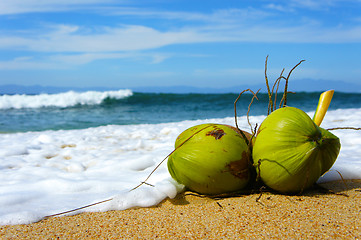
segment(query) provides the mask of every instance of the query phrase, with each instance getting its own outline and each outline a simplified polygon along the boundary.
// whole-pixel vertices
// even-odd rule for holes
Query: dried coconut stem
[[[247,116],[247,121],[251,129],[252,135],[255,135],[255,131],[253,129],[249,119],[249,115],[251,106],[252,105],[255,98],[258,100],[257,95],[261,89],[259,89],[253,96],[250,103],[248,107]]]
[[[275,93],[274,102],[274,109],[271,109],[271,112],[275,110],[276,110],[277,97],[278,93],[279,86],[282,78],[285,78],[282,75],[284,71],[284,68],[281,73],[279,79],[278,77],[274,84],[272,88],[272,94],[273,96],[275,86],[277,85]]]
[[[187,196],[193,196],[201,198],[207,198],[217,200],[234,197],[240,197],[251,194],[258,193],[258,191],[257,189],[249,188],[248,189],[244,189],[239,191],[224,193],[219,194],[211,195],[200,194],[195,192],[185,192],[184,195]]]
[[[246,141],[247,145],[249,145],[249,141],[241,129],[238,127],[237,114],[236,106],[238,101],[243,93],[247,91],[251,92],[253,95],[253,97],[248,107],[247,116],[247,120],[253,134],[253,131],[252,126],[249,120],[249,115],[250,109],[255,97],[258,101],[257,95],[260,90],[260,88],[255,94],[251,89],[247,89],[245,90],[244,90],[239,94],[234,103],[235,122],[236,127],[240,132],[240,133],[245,141]]]
[[[244,90],[239,94],[234,103],[234,107],[235,119],[235,125],[238,130],[240,130],[238,126],[237,118],[237,114],[236,105],[242,94],[247,91],[251,89],[246,89],[248,90]]]
[[[80,210],[96,205],[107,202],[113,200],[113,198],[109,198],[111,199],[108,199],[98,202],[91,204],[85,206],[70,210],[55,214],[46,216],[42,219],[46,219],[48,218],[57,216],[62,215],[73,212]]]
[[[279,108],[285,107],[287,105],[283,104],[282,106],[282,104],[284,101],[284,96],[283,96],[279,104]],[[286,95],[287,97],[287,94],[291,94],[289,93],[295,94],[295,92],[292,92],[288,91]]]
[[[268,93],[269,99],[268,111],[267,115],[269,115],[270,111],[270,109],[273,109],[273,105],[272,96],[269,85],[267,73],[267,72],[268,56],[268,54],[265,61],[265,70],[264,75],[265,73],[265,79]]]
[[[286,79],[284,94],[284,102],[283,106],[286,106],[287,102],[287,97],[288,85],[289,77],[290,77],[292,72],[303,62],[306,60],[302,60],[292,68],[288,75]]]
[[[292,68],[288,74],[287,78],[283,76],[283,73],[285,69],[282,70],[280,76],[278,77],[273,85],[272,90],[272,92],[270,88],[267,74],[267,70],[268,56],[266,57],[265,66],[265,78],[269,99],[268,110],[267,115],[268,115],[276,109],[277,96],[280,82],[283,78],[285,81],[285,86],[283,96],[280,102],[279,107],[285,107],[287,103],[288,86],[288,82],[290,77],[292,73],[304,60],[302,60]],[[275,99],[273,101],[272,99],[273,95],[275,95]],[[276,91],[274,93],[274,91],[275,86],[276,87]]]
[[[361,130],[361,128],[351,127],[334,127],[336,128],[331,128],[325,129],[329,131],[330,130],[340,130],[344,129],[351,130]]]
[[[340,176],[346,188],[347,190],[348,188],[347,184],[341,173],[337,170],[335,170]]]

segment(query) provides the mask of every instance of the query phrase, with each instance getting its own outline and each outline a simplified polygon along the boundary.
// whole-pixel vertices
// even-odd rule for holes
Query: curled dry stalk
[[[277,78],[273,86],[272,91],[272,95],[274,91],[274,89],[277,83],[277,87],[275,93],[274,101],[276,104],[277,100],[277,96],[280,83],[280,82],[283,77],[284,76],[282,76],[285,69],[283,69],[280,74],[279,78]],[[272,111],[276,110],[276,106],[275,104],[274,109],[270,110]]]
[[[54,214],[46,216],[41,220],[43,220],[53,217],[62,215],[73,212],[77,211],[97,205],[103,203],[113,200],[113,198],[109,198],[111,199],[108,199],[98,202],[84,206],[74,209],[66,211],[59,213]]]
[[[260,191],[259,195],[256,199],[256,202],[259,203],[264,206],[265,205],[261,202],[260,201],[261,198],[264,192],[265,189],[266,191],[266,187],[265,186],[261,186],[259,190]]]
[[[235,122],[236,127],[239,131],[245,141],[246,141],[247,145],[249,145],[249,141],[241,129],[239,128],[237,118],[237,113],[236,106],[238,101],[243,93],[247,91],[251,92],[253,95],[253,96],[250,103],[248,107],[247,116],[247,120],[249,125],[251,129],[252,135],[256,134],[255,133],[249,120],[249,116],[250,108],[255,98],[258,100],[257,95],[259,93],[260,89],[255,93],[250,89],[245,89],[247,90],[244,90],[239,94],[234,103]]]
[[[265,61],[265,70],[264,75],[265,73],[265,78],[267,89],[268,94],[269,98],[268,112],[267,115],[269,115],[270,108],[271,109],[273,109],[273,104],[272,97],[269,85],[267,73],[268,59],[268,54]]]
[[[361,130],[361,128],[351,127],[334,127],[336,128],[331,128],[325,129],[329,131],[330,130]]]
[[[292,73],[301,63],[305,61],[306,60],[302,60],[292,68],[286,77],[282,76],[285,69],[282,70],[280,76],[278,77],[273,85],[272,89],[271,91],[267,74],[268,56],[266,57],[265,66],[265,78],[269,99],[268,110],[267,115],[268,115],[276,109],[277,96],[280,82],[282,79],[285,80],[285,86],[283,96],[281,100],[280,99],[280,103],[279,107],[284,107],[287,105],[287,101],[288,87],[288,82],[290,77]],[[276,87],[276,91],[274,93],[274,91],[275,86]],[[272,100],[273,94],[274,96],[274,100]]]
[[[210,195],[200,194],[196,192],[185,192],[184,196],[193,196],[201,198],[207,198],[217,200],[226,199],[224,198],[240,197],[252,194],[258,193],[258,191],[257,189],[247,188],[249,189],[240,190],[240,191],[224,193],[220,194]]]
[[[345,186],[345,189],[348,189],[348,185],[347,185],[346,181],[341,173],[342,172],[340,172],[337,170],[335,170],[339,175],[342,181]],[[347,193],[346,196],[348,197]]]
[[[285,87],[284,92],[284,101],[283,106],[286,106],[287,104],[287,99],[288,83],[289,79],[292,73],[301,63],[305,61],[306,60],[302,60],[292,68],[289,73],[286,79]]]
[[[316,187],[320,190],[322,190],[326,193],[329,193],[342,196],[349,197],[349,195],[345,193],[338,193],[332,190],[320,185],[321,184],[316,183],[315,186]],[[344,185],[346,190],[350,189],[349,188],[346,181],[341,173],[337,170],[328,170],[325,174],[328,172],[332,171],[336,171],[339,175]]]

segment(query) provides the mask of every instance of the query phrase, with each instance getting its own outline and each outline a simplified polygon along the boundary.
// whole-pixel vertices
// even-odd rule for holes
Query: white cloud
[[[265,4],[265,8],[278,11],[285,12],[290,12],[294,11],[293,9],[288,7],[288,6],[280,4],[271,3],[266,5]]]
[[[294,9],[303,9],[313,11],[329,11],[332,9],[336,11],[338,11],[344,7],[346,5],[357,7],[361,2],[360,0],[286,0],[282,1],[285,8],[296,10]],[[276,2],[279,3],[280,1]]]
[[[235,8],[217,9],[209,13],[197,12],[176,11],[162,10],[158,10],[138,8],[120,7],[115,7],[108,9],[108,8],[103,11],[103,14],[109,15],[130,16],[140,18],[155,19],[178,20],[185,22],[207,23],[210,24],[210,23],[218,25],[222,23],[241,23],[246,21],[249,22],[254,20],[259,21],[273,14],[263,10],[250,7],[242,8]]]
[[[153,54],[152,59],[152,63],[155,64],[160,63],[164,61],[170,57],[169,54]]]
[[[99,60],[114,59],[135,59],[139,61],[141,59],[150,63],[155,64],[161,63],[171,56],[171,54],[159,53],[156,52],[152,53],[128,52],[124,53],[91,53],[69,54],[59,54],[47,56],[40,58],[36,58],[29,56],[25,56],[17,57],[13,59],[6,61],[0,61],[0,69],[2,70],[35,69],[62,69],[87,64],[91,62]]]
[[[354,8],[358,6],[354,4],[360,4],[361,2],[360,0],[283,0],[279,1],[267,1],[271,3],[268,3],[263,6],[267,9],[274,10],[282,12],[295,12],[299,10],[313,11],[318,12],[324,12],[332,10],[337,11],[341,9],[346,5],[354,5]]]
[[[160,53],[154,52],[156,53],[151,53],[129,52],[123,53],[92,53],[70,54],[61,54],[49,56],[48,59],[51,61],[58,62],[63,64],[72,65],[81,65],[89,63],[97,60],[110,59],[144,59],[149,62],[155,64],[160,63],[170,57],[170,54]]]
[[[60,63],[68,65],[81,65],[85,64],[101,59],[113,59],[128,58],[132,55],[128,53],[85,53],[83,54],[72,54],[64,55],[66,54],[57,55],[53,55],[48,58],[51,61]]]
[[[183,22],[178,22],[167,29],[161,30],[154,27],[142,25],[122,25],[87,27],[76,25],[64,24],[54,25],[49,28],[41,29],[27,29],[28,33],[32,30],[37,34],[20,34],[15,31],[11,33],[7,32],[0,35],[0,49],[10,49],[43,52],[98,53],[105,52],[138,51],[158,48],[170,45],[212,42],[246,42],[311,43],[336,43],[361,42],[361,24],[342,28],[329,26],[326,29],[320,20],[312,18],[301,18],[288,23],[278,11],[285,11],[297,7],[315,8],[333,5],[340,0],[299,0],[281,1],[277,4],[272,2],[266,5],[266,9],[245,8],[239,9],[220,9],[210,13],[153,10],[136,8],[112,7],[106,8],[102,0],[55,0],[51,1],[39,0],[1,0],[0,5],[0,11],[19,11],[23,8],[29,11],[34,8],[41,10],[51,9],[55,10],[75,6],[93,6],[99,3],[103,10],[107,9],[107,14],[127,15],[137,18],[141,17],[174,20],[182,20]]]
[[[267,42],[302,43],[330,43],[361,42],[361,26],[356,26],[348,29],[340,27],[326,29],[312,24],[296,27],[281,27],[265,25],[249,26],[226,25],[222,24],[212,28],[207,25],[199,27],[192,27],[161,31],[146,26],[122,26],[110,28],[105,26],[102,30],[93,31],[89,29],[83,30],[81,26],[63,25],[58,25],[42,35],[27,36],[0,36],[0,49],[25,50],[28,55],[32,52],[40,52],[43,57],[34,59],[22,58],[0,62],[0,69],[55,69],[85,64],[102,59],[123,59],[144,60],[156,64],[176,55],[158,52],[148,52],[168,45],[213,42],[256,42],[263,43]]]
[[[0,48],[7,49],[21,49],[30,51],[51,52],[101,52],[128,51],[152,49],[172,44],[203,42],[207,42],[207,36],[201,33],[190,30],[167,31],[163,32],[157,30],[153,28],[142,26],[126,26],[110,28],[105,26],[101,32],[89,33],[81,33],[76,26],[67,26],[61,25],[54,31],[48,32],[42,35],[30,36],[0,36]]]
[[[25,56],[23,57],[19,57],[12,60],[6,61],[0,61],[0,70],[16,70],[23,69],[21,70],[47,69],[62,69],[65,67],[54,62],[48,61],[44,61],[44,59],[40,60],[36,60],[32,57]]]
[[[335,27],[323,28],[313,25],[308,25],[292,27],[270,25],[266,24],[249,25],[245,26],[231,25],[220,25],[212,27],[207,25],[198,27],[192,27],[160,31],[153,28],[142,26],[136,26],[104,27],[101,31],[93,32],[91,30],[85,33],[81,32],[81,27],[60,25],[55,30],[49,31],[41,35],[29,36],[8,36],[4,35],[0,36],[0,49],[7,49],[22,50],[38,52],[50,52],[91,53],[129,51],[135,51],[155,49],[169,45],[211,42],[250,42],[309,43],[349,43],[361,41],[361,26],[354,26],[347,28]]]
[[[138,8],[130,7],[115,7],[108,9],[100,10],[103,14],[108,15],[130,16],[137,17],[148,18],[167,19],[172,20],[195,21],[208,21],[209,19],[209,15],[201,13],[194,12],[176,11],[153,10],[147,9]]]
[[[109,0],[0,0],[0,15],[19,14],[31,12],[49,12],[70,11],[74,10],[88,6],[92,6],[96,4],[103,4],[109,3],[115,1]]]
[[[290,0],[289,3],[290,6],[295,7],[302,8],[315,9],[319,9],[321,5],[322,6],[328,5],[328,2],[330,1],[314,0]]]
[[[126,7],[105,6],[107,2],[111,4],[112,0],[55,0],[51,1],[39,0],[0,0],[0,15],[36,11],[70,11],[81,8],[102,6],[95,11],[99,13],[115,15],[125,15],[138,19],[142,17],[169,20],[178,20],[167,29],[160,30],[144,20],[144,25],[127,25],[97,26],[93,27],[74,24],[62,24],[48,25],[32,29],[15,29],[12,33],[8,30],[0,35],[0,50],[13,51],[25,51],[26,56],[32,53],[41,53],[43,59],[17,59],[0,62],[0,69],[20,67],[29,68],[32,63],[34,68],[58,67],[56,63],[79,65],[102,59],[145,59],[149,62],[156,64],[176,55],[161,53],[157,49],[170,45],[217,42],[295,43],[361,43],[361,23],[347,26],[325,26],[321,20],[316,18],[298,19],[290,23],[282,17],[283,12],[292,11],[297,8],[320,9],[338,4],[341,0],[300,0],[280,1],[276,3],[271,2],[258,9],[249,7],[240,9],[233,8],[216,10],[210,13],[154,10]],[[158,52],[149,54],[149,50]]]

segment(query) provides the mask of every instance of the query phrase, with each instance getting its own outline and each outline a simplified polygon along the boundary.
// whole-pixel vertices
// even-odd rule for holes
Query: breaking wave
[[[101,104],[104,100],[109,99],[116,99],[116,100],[132,96],[133,92],[128,89],[121,89],[123,90],[111,91],[96,91],[78,92],[70,91],[62,93],[53,94],[49,94],[27,95],[23,94],[9,95],[4,95],[0,96],[0,109],[14,109],[31,108],[54,107],[59,107],[63,108],[70,107],[78,105],[94,105]]]

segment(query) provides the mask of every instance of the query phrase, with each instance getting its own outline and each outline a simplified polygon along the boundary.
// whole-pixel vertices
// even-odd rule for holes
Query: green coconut
[[[304,112],[298,108],[290,107],[284,107],[273,112],[263,121],[258,130],[253,146],[253,161],[258,175],[267,186],[282,193],[294,193],[301,192],[311,186],[326,172],[332,167],[339,153],[341,147],[339,138],[328,131],[316,125],[314,121]]]
[[[248,139],[247,141],[236,128],[227,125],[217,124],[201,124],[190,128],[181,133],[175,141],[175,146],[176,150],[169,156],[167,164],[169,173],[179,183],[183,184],[190,190],[203,194],[212,195],[232,192],[243,189],[248,183],[250,179],[250,169],[251,165],[250,161],[251,153],[248,144],[251,134],[243,132]]]

